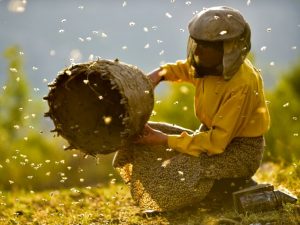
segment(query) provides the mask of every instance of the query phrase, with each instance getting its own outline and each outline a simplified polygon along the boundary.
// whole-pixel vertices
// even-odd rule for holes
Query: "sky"
[[[118,59],[123,62],[135,65],[147,73],[164,63],[186,58],[186,47],[188,35],[187,24],[194,14],[206,7],[221,5],[226,5],[240,10],[252,28],[252,51],[255,57],[255,65],[262,70],[266,88],[273,88],[279,80],[282,73],[299,61],[300,57],[300,0],[294,0],[209,0],[197,0],[192,1],[176,0],[77,0],[0,0],[0,53],[10,46],[18,45],[25,60],[25,71],[33,89],[38,90],[42,96],[47,93],[47,83],[53,80],[58,72],[72,63],[81,63],[99,58],[108,59]],[[0,58],[0,87],[5,85],[7,66],[7,62],[1,53]]]

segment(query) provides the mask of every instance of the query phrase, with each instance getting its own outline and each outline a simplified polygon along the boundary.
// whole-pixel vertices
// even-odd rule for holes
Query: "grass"
[[[122,184],[107,184],[109,185],[81,188],[75,188],[60,190],[52,190],[34,193],[24,191],[4,192],[0,193],[0,224],[31,224],[38,225],[47,224],[62,225],[66,224],[75,225],[125,224],[128,225],[155,225],[159,224],[164,225],[191,225],[206,224],[204,225],[225,224],[265,225],[284,224],[292,225],[300,224],[300,203],[294,205],[288,204],[279,210],[245,215],[240,215],[229,209],[209,209],[201,207],[200,205],[176,211],[164,213],[157,215],[148,215],[142,214],[131,198],[128,188]],[[272,182],[276,188],[287,188],[296,195],[300,197],[300,183],[299,168],[293,165],[284,169],[278,165],[272,164],[266,164],[257,172],[256,179],[261,182]]]

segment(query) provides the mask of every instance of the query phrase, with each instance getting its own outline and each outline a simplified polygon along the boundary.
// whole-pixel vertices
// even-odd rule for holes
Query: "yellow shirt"
[[[194,105],[197,118],[210,129],[204,132],[197,131],[191,135],[185,132],[179,135],[168,135],[168,143],[169,147],[181,152],[195,156],[199,156],[202,151],[210,155],[222,153],[234,137],[255,137],[263,135],[269,129],[270,119],[268,109],[266,105],[263,88],[263,82],[260,73],[253,66],[250,61],[246,59],[234,76],[229,81],[225,81],[222,76],[205,76],[202,78],[194,78],[193,71],[186,61],[178,61],[174,64],[167,64],[162,67],[161,75],[167,80],[172,81],[184,81],[192,83],[195,87],[195,98]]]

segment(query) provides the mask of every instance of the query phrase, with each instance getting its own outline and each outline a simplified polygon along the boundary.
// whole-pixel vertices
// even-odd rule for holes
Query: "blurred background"
[[[226,0],[211,1],[205,0],[192,1],[178,0],[155,0],[149,1],[127,0],[74,0],[70,1],[22,0],[0,0],[0,181],[0,189],[12,190],[16,189],[37,190],[77,186],[104,185],[110,182],[119,182],[118,177],[111,166],[113,154],[94,158],[85,156],[77,151],[63,151],[66,141],[50,132],[54,128],[52,122],[42,116],[48,109],[47,103],[41,98],[49,93],[47,84],[54,79],[59,71],[73,63],[79,63],[99,59],[116,59],[137,66],[146,73],[167,62],[172,62],[186,57],[186,44],[188,36],[187,25],[193,15],[204,8],[219,5],[227,5],[240,10],[252,28],[252,44],[251,59],[262,72],[265,83],[267,98],[272,120],[271,130],[266,136],[266,150],[264,161],[271,161],[285,165],[300,165],[300,139],[299,135],[300,107],[300,0],[279,0],[275,3],[271,0]],[[194,115],[193,106],[193,88],[187,84],[162,84],[155,90],[156,103],[151,120],[170,122],[196,130],[199,124]]]

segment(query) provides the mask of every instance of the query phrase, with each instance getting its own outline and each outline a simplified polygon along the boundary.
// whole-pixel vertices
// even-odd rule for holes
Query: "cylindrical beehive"
[[[44,98],[48,101],[50,111],[45,115],[50,117],[53,121],[55,126],[55,131],[69,142],[71,148],[80,150],[91,155],[111,153],[115,151],[140,133],[150,116],[154,105],[153,88],[151,82],[140,70],[133,66],[119,62],[118,60],[113,61],[107,60],[99,60],[91,62],[75,65],[65,69],[60,73],[53,83],[49,84],[50,90],[48,96]]]

